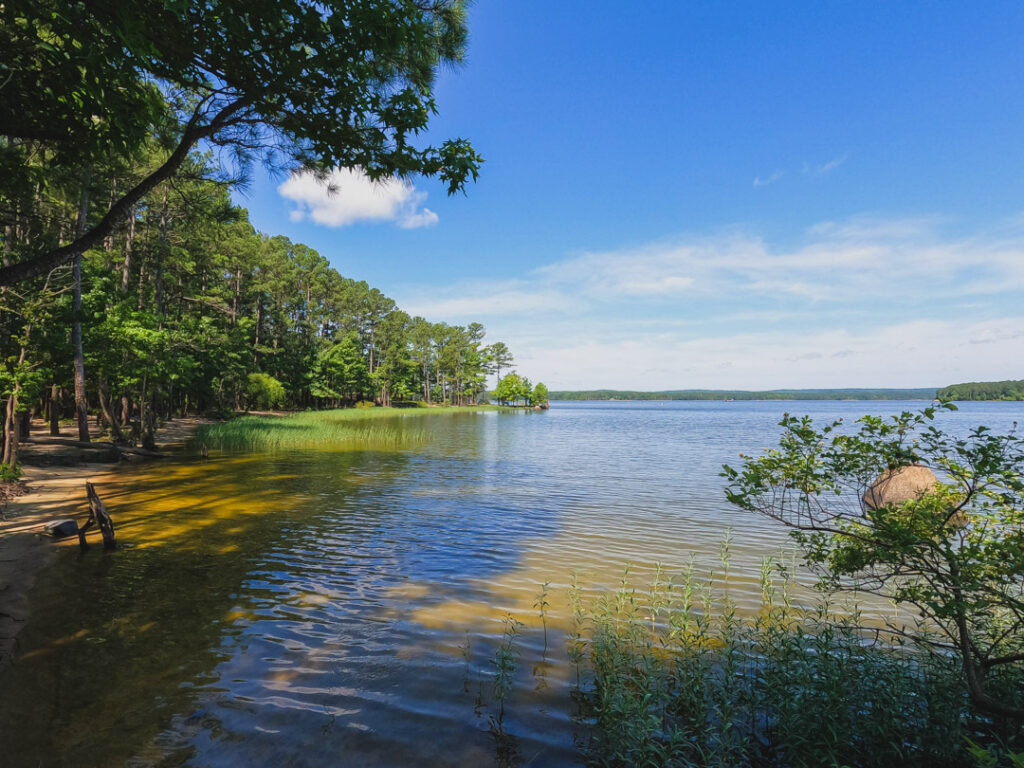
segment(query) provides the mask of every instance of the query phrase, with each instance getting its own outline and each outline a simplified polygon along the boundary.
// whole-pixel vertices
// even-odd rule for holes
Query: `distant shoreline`
[[[758,391],[734,390],[679,390],[650,392],[617,390],[550,391],[549,398],[553,401],[627,401],[632,402],[651,401],[791,401],[825,400],[842,401],[905,400],[931,401],[935,399],[938,388],[887,389],[868,389],[853,388],[849,389],[768,390]]]

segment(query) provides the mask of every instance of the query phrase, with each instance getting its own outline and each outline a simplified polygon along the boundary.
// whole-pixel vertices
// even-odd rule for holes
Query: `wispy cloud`
[[[455,322],[479,320],[514,348],[521,365],[550,385],[561,387],[611,386],[629,388],[931,385],[967,379],[1016,377],[1024,314],[1018,298],[1024,287],[1024,223],[1010,222],[988,232],[948,236],[941,220],[861,217],[811,226],[796,242],[782,248],[747,230],[687,236],[622,250],[581,253],[550,263],[514,280],[454,284],[427,292],[411,289],[396,296],[401,304],[424,316]]]
[[[780,180],[785,175],[783,170],[777,170],[767,177],[755,176],[753,182],[753,186],[756,187],[768,186]]]
[[[814,167],[814,173],[817,175],[825,175],[833,171],[845,163],[849,156],[845,155],[838,156],[827,162]]]
[[[359,170],[335,169],[323,180],[308,172],[295,172],[278,187],[279,195],[297,204],[290,215],[295,222],[307,219],[328,227],[344,227],[359,221],[392,221],[400,227],[408,229],[437,224],[437,214],[423,206],[427,196],[406,180],[390,179],[374,182]]]
[[[828,161],[823,163],[816,163],[804,162],[801,167],[801,171],[802,175],[821,176],[827,175],[841,166],[848,160],[848,154],[843,154],[835,157]]]

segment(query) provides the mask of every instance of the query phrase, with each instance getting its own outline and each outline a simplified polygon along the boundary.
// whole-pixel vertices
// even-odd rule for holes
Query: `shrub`
[[[276,379],[264,373],[251,373],[248,377],[246,393],[249,405],[260,409],[266,409],[278,407],[284,402],[286,393],[283,385]]]
[[[10,483],[19,481],[22,476],[22,471],[20,467],[11,465],[4,463],[0,463],[0,482]]]

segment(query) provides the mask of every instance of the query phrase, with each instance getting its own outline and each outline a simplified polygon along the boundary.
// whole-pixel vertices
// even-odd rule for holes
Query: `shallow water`
[[[627,563],[633,563],[633,583],[645,584],[656,561],[677,572],[694,556],[699,567],[718,568],[723,535],[732,528],[730,589],[741,611],[757,607],[760,559],[785,547],[786,535],[775,523],[731,508],[723,498],[720,465],[774,444],[783,410],[827,418],[918,409],[921,403],[841,402],[654,402],[650,403],[556,403],[549,412],[425,415],[428,442],[412,450],[299,452],[180,461],[125,470],[117,484],[99,488],[129,548],[111,554],[64,549],[34,589],[32,622],[22,634],[18,665],[0,677],[0,763],[13,766],[490,765],[507,758],[487,728],[496,710],[490,679],[493,655],[509,612],[525,623],[505,728],[516,736],[519,763],[535,766],[575,764],[572,709],[561,629],[565,626],[565,588],[573,570],[591,587],[617,584]],[[978,403],[938,417],[941,425],[959,432],[979,422],[1004,430],[1024,417],[1021,403]],[[534,604],[544,582],[550,582],[549,651]]]

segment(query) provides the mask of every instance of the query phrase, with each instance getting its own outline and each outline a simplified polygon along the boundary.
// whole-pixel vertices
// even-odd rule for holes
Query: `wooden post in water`
[[[84,551],[89,548],[85,538],[85,533],[94,523],[98,524],[103,536],[104,548],[108,550],[116,550],[116,541],[113,522],[110,515],[91,482],[85,482],[90,509],[90,515],[88,521],[79,531],[80,550]]]

